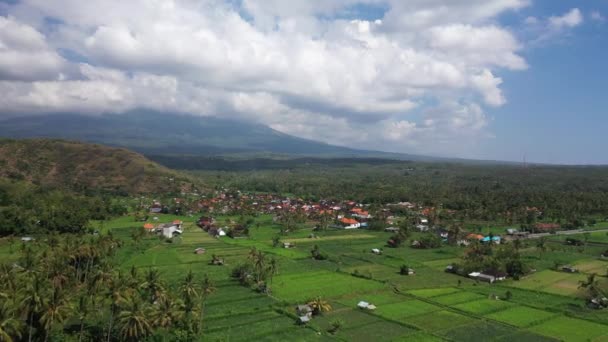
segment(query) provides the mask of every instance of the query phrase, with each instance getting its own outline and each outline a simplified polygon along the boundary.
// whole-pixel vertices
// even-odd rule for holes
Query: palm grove
[[[122,242],[110,234],[102,236],[62,236],[50,235],[46,241],[24,244],[14,247],[20,258],[15,264],[0,264],[0,341],[35,340],[71,340],[136,341],[155,336],[169,340],[191,340],[202,331],[205,300],[215,289],[212,281],[206,276],[197,278],[191,271],[179,283],[170,288],[155,268],[141,270],[133,268],[128,272],[118,271],[113,259]]]

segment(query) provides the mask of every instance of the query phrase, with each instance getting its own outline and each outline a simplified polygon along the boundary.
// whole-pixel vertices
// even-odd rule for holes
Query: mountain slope
[[[371,151],[355,150],[291,136],[262,125],[234,121],[212,117],[201,117],[141,110],[119,115],[88,116],[72,114],[52,114],[39,116],[10,118],[0,121],[0,136],[15,138],[50,137],[99,143],[124,147],[146,154],[177,154],[200,155],[271,153],[314,156],[340,157],[377,157],[418,160],[430,160],[435,158]]]
[[[147,159],[141,155],[125,149],[113,148],[99,145],[48,139],[16,140],[0,139],[0,177],[23,180],[36,184],[70,189],[80,191],[101,191],[128,194],[141,193],[153,193],[177,190],[188,179]]]

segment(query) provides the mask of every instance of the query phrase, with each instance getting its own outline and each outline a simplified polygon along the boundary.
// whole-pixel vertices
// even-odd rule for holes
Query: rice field
[[[279,229],[267,215],[257,218],[260,227],[253,229],[248,239],[213,238],[193,225],[194,218],[159,215],[159,222],[180,219],[186,222],[184,235],[172,243],[161,242],[149,237],[137,248],[126,248],[117,255],[124,270],[134,267],[144,269],[157,268],[174,289],[188,271],[208,275],[215,281],[217,289],[206,302],[204,326],[205,334],[204,341],[428,341],[608,341],[608,320],[599,313],[584,309],[577,283],[589,273],[605,271],[608,262],[591,258],[579,253],[547,252],[544,260],[538,260],[539,271],[521,280],[492,285],[474,282],[468,279],[444,272],[445,266],[457,260],[462,250],[453,246],[430,250],[417,250],[406,247],[394,249],[383,247],[388,235],[383,232],[330,230],[326,232],[314,232],[319,238],[309,238],[310,230],[304,230],[282,237],[281,241],[296,242],[296,248],[288,249],[272,246],[272,238],[277,235]],[[254,246],[278,261],[278,274],[271,280],[272,295],[263,295],[240,285],[230,277],[232,268],[245,260]],[[295,306],[315,297],[321,297],[333,307],[331,311],[315,318],[306,326],[296,325]],[[111,230],[130,244],[130,231],[142,224],[129,218],[122,218],[98,224],[100,229]],[[549,270],[554,256],[569,260],[582,271],[579,275]],[[328,256],[328,260],[316,261],[311,258],[310,251],[315,244]],[[416,275],[401,276],[398,268],[404,264],[415,269]],[[225,259],[225,266],[208,265],[213,254]],[[373,311],[356,308],[361,300],[377,305]],[[495,300],[496,295],[503,296],[506,291],[512,292],[509,300]],[[371,248],[383,248],[383,255],[372,255]],[[193,254],[194,248],[206,248],[206,254]],[[341,327],[332,333],[328,331],[337,320]],[[533,250],[524,257],[537,260],[537,255]],[[0,249],[0,255],[10,255],[4,244]]]

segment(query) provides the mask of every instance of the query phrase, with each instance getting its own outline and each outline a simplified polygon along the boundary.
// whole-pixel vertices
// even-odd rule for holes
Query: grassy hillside
[[[47,139],[15,140],[0,140],[0,176],[17,180],[25,180],[38,185],[65,188],[80,191],[97,191],[121,193],[144,193],[173,191],[189,182],[186,178],[178,173],[161,166],[147,159],[141,155],[125,149],[107,147],[102,145]]]

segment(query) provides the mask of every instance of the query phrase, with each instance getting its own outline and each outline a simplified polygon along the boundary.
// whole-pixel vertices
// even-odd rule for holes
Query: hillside
[[[136,110],[123,114],[108,114],[100,116],[89,116],[73,114],[59,113],[38,116],[9,118],[0,122],[0,136],[10,138],[56,138],[101,143],[107,145],[125,147],[144,154],[168,154],[193,155],[202,156],[235,154],[248,156],[265,153],[304,156],[331,157],[371,157],[431,161],[439,158],[392,153],[351,149],[287,135],[262,125],[225,119],[216,117],[201,117],[144,110]]]
[[[179,174],[149,160],[141,155],[125,149],[107,147],[99,145],[48,139],[14,140],[0,140],[0,177],[18,180],[25,180],[38,185],[66,188],[79,191],[101,191],[126,194],[163,192],[178,189],[182,183],[189,180]]]

